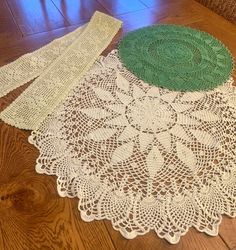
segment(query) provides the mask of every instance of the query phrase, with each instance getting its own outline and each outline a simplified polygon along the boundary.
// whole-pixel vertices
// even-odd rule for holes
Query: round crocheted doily
[[[102,58],[76,85],[64,102],[55,109],[42,123],[39,129],[33,131],[29,139],[39,150],[40,154],[37,160],[36,172],[57,176],[58,193],[62,196],[79,197],[79,208],[83,220],[90,221],[97,219],[108,219],[112,221],[113,227],[121,232],[124,237],[130,239],[153,230],[161,237],[172,243],[177,243],[182,235],[186,234],[189,228],[193,226],[200,231],[212,235],[217,235],[222,213],[232,217],[236,217],[236,140],[235,136],[236,126],[236,88],[232,87],[232,78],[222,86],[207,92],[182,92],[174,91],[149,85],[137,78],[124,67],[117,56],[117,51],[113,51],[106,58]]]
[[[219,41],[207,33],[193,29],[174,25],[157,25],[143,28],[127,34],[121,41],[119,45],[119,53],[121,60],[128,69],[142,80],[155,85],[173,90],[191,91],[204,90],[210,90],[223,83],[229,78],[233,70],[233,59],[228,49]]]

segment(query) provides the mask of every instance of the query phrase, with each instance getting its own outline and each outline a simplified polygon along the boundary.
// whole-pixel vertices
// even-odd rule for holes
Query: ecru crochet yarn
[[[3,89],[0,90],[0,96],[3,96],[13,89],[36,77],[38,77],[17,99],[0,114],[0,118],[5,122],[22,129],[36,129],[49,113],[67,96],[69,91],[74,85],[74,81],[77,80],[85,74],[102,52],[109,44],[121,26],[121,21],[99,12],[95,13],[85,28],[75,31],[71,34],[60,39],[40,50],[31,54],[23,56],[11,64],[5,66],[0,69],[0,78]]]

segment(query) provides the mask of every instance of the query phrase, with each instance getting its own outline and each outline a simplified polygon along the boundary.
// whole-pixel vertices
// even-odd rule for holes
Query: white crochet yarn
[[[236,143],[235,133],[236,129],[236,122],[235,89],[232,85],[232,78],[222,86],[212,91],[204,92],[175,92],[151,86],[140,80],[124,68],[117,57],[117,52],[113,51],[106,57],[97,62],[84,78],[76,83],[76,87],[72,90],[66,100],[51,113],[37,130],[33,131],[29,139],[39,150],[40,155],[37,161],[36,171],[57,176],[58,193],[62,196],[79,197],[79,208],[82,218],[86,221],[91,221],[95,219],[108,219],[112,221],[113,227],[121,232],[124,237],[131,239],[138,235],[144,234],[153,229],[161,238],[165,238],[171,243],[175,243],[193,226],[200,231],[212,235],[217,235],[222,213],[233,217],[236,213],[236,159],[235,155]]]

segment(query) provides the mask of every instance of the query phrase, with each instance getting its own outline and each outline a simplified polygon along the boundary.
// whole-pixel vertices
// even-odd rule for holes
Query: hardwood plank
[[[124,34],[130,31],[147,26],[155,24],[158,22],[158,18],[154,11],[153,11],[150,9],[144,9],[144,10],[133,12],[127,14],[117,15],[117,18],[123,21],[122,32]],[[137,16],[142,16],[142,18],[137,18]]]
[[[217,249],[224,250],[230,249],[228,247],[219,236],[213,237],[208,236],[204,233],[200,233],[193,229],[190,229],[188,233],[184,236],[183,236],[178,244],[174,245],[169,244],[166,240],[159,238],[153,230],[147,234],[143,236],[138,236],[132,240],[128,240],[124,238],[121,234],[113,229],[110,222],[106,221],[107,228],[117,250],[121,250],[125,249],[132,250],[140,249],[145,250],[185,250],[213,250]]]
[[[155,7],[156,9],[160,8],[164,5],[176,2],[181,2],[183,1],[173,0],[140,0],[144,5],[150,8],[151,6],[151,8]]]
[[[81,0],[67,0],[63,1],[59,0],[53,0],[54,3],[59,10],[63,15],[68,22],[73,25],[76,24],[80,24],[88,21],[96,10],[108,14],[108,11],[99,3],[95,0],[85,0],[87,1]]]
[[[1,12],[0,19],[0,34],[1,40],[0,42],[3,43],[7,44],[10,41],[21,38],[22,36],[22,35],[17,25],[14,20],[10,10],[7,5],[7,1],[3,0],[0,3],[0,14]]]
[[[8,0],[8,2],[14,17],[24,35],[28,35],[51,30],[63,27],[70,25],[50,0],[45,1],[41,0]]]
[[[235,250],[236,248],[236,239],[235,235],[236,229],[236,219],[231,218],[227,216],[223,216],[221,226],[220,224],[220,229],[219,233],[222,239],[226,242],[230,249]]]
[[[39,175],[34,171],[35,160],[38,154],[37,150],[27,142],[28,132],[17,129],[0,122],[0,149],[0,215],[0,220],[1,230],[4,229],[4,232],[0,238],[4,250],[11,249],[27,249],[94,249],[95,245],[99,249],[113,250],[114,247],[103,221],[99,221],[92,223],[85,223],[79,217],[79,212],[77,208],[78,199],[61,198],[57,193],[56,186],[56,178],[52,176]]]
[[[164,5],[157,9],[155,8],[146,9],[141,11],[135,12],[130,13],[122,15],[117,15],[117,18],[121,19],[123,22],[123,28],[122,28],[124,33],[146,26],[161,23],[172,23],[184,25],[188,25],[188,24],[201,21],[202,19],[197,12],[194,12],[190,6],[186,6],[181,2],[179,3],[171,3],[167,5]],[[142,18],[137,18],[137,16],[142,16]]]
[[[80,214],[77,207],[78,207],[78,199],[75,199],[72,201],[74,205],[73,214],[74,220],[77,230],[76,230],[79,234],[82,239],[84,245],[86,250],[92,250],[96,249],[107,250],[114,250],[116,249],[109,234],[105,225],[104,221],[99,221],[85,222],[80,218]]]
[[[147,8],[143,3],[138,0],[131,0],[127,1],[121,0],[96,0],[100,3],[113,15],[118,15],[126,13],[133,12]]]
[[[49,249],[52,244],[54,249],[59,248],[65,249],[69,245],[78,247],[78,249],[84,249],[82,242],[79,237],[73,238],[73,228],[70,222],[70,212],[64,198],[59,200],[55,184],[55,177],[50,177],[46,180],[36,173],[34,169],[35,159],[38,153],[36,149],[30,145],[27,141],[28,132],[13,128],[1,122],[0,125],[1,136],[0,149],[1,147],[0,156],[1,161],[0,168],[0,222],[1,226],[4,230],[2,237],[3,249]]]
[[[162,5],[158,8],[151,8],[156,14],[159,18],[159,22],[162,23],[174,24],[185,25],[189,25],[192,23],[198,22],[204,19],[203,18],[203,17],[199,15],[199,12],[194,9],[192,4],[190,5],[187,4],[188,0],[184,0],[180,2],[178,2],[174,1],[169,4]]]
[[[51,249],[52,245],[54,249],[85,249],[81,238],[79,234],[76,234],[76,229],[73,223],[73,218],[69,204],[65,199],[58,199],[57,194],[56,193],[52,194],[52,188],[55,188],[55,180],[51,179],[51,181],[41,181],[41,177],[33,175],[24,171],[15,178],[11,178],[11,182],[5,185],[1,185],[4,190],[0,190],[2,201],[2,205],[0,209],[1,215],[1,224],[4,231],[3,241],[4,249],[16,249],[15,246],[19,249]],[[50,189],[49,183],[52,185]]]

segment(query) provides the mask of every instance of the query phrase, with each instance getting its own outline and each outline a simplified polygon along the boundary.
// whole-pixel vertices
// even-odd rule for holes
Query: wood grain
[[[22,34],[17,24],[14,19],[6,1],[5,0],[1,0],[3,1],[0,1],[0,35],[1,33],[0,45],[1,47],[1,44],[6,44],[13,39],[14,40],[20,39],[22,36]]]
[[[51,0],[46,0],[48,1],[42,0],[8,0],[8,4],[21,31],[24,35],[28,35],[37,33],[63,27],[69,25],[69,24],[52,2]]]
[[[102,4],[112,15],[117,15],[136,11],[145,9],[147,6],[140,1],[138,0],[131,0],[127,1],[119,0],[98,0],[98,2]]]
[[[58,9],[63,15],[66,19],[71,25],[80,24],[88,21],[96,10],[104,13],[108,13],[108,11],[99,3],[95,0],[89,0],[83,1],[85,0],[63,0],[65,1],[57,0],[53,0],[53,2]]]
[[[184,25],[188,25],[203,20],[203,17],[199,16],[199,13],[193,9],[192,5],[186,5],[186,1],[181,1],[181,3],[173,2],[168,0],[170,4],[164,4],[156,8],[150,8],[143,10],[126,14],[121,15],[117,15],[118,18],[123,21],[123,29],[124,33],[146,26],[161,23],[172,23]],[[143,18],[136,18],[140,16]]]
[[[192,229],[185,235],[177,245],[171,245],[164,240],[157,237],[153,231],[143,236],[130,240],[123,238],[120,233],[114,230],[109,221],[96,221],[88,223],[82,221],[78,209],[78,199],[61,198],[57,193],[56,186],[56,178],[52,176],[40,175],[35,172],[34,167],[38,152],[34,147],[27,142],[29,132],[12,127],[0,121],[0,250],[69,249],[81,249],[134,250],[139,249],[146,250],[216,250],[236,249],[236,220],[224,216],[218,237],[211,237]],[[190,26],[210,33],[225,43],[236,58],[236,26],[230,23],[193,0],[134,0],[130,1],[112,0],[90,0],[86,1],[66,0],[1,0],[0,5],[0,66],[15,60],[19,56],[32,51],[46,44],[52,40],[68,33],[76,28],[77,24],[86,22],[96,8],[122,19],[124,23],[123,28],[116,37],[113,42],[104,52],[105,54],[115,47],[119,39],[127,32],[141,27],[158,23],[175,23]],[[0,110],[2,110],[14,100],[30,83],[28,83],[0,99]]]
[[[0,220],[1,230],[3,231],[1,243],[4,247],[3,249],[94,249],[94,245],[99,249],[114,249],[113,244],[108,234],[103,221],[99,221],[91,224],[81,221],[77,208],[77,199],[73,200],[66,198],[60,198],[57,193],[56,186],[56,178],[52,176],[46,177],[35,173],[34,167],[36,158],[38,154],[37,150],[27,142],[28,132],[17,129],[11,130],[9,126],[1,122],[0,125],[1,136],[0,145],[1,150],[0,157],[0,215]]]
[[[227,216],[223,216],[223,222],[220,226],[220,234],[221,238],[225,241],[230,249],[235,250],[236,250],[236,236],[235,238],[236,230],[236,224],[235,219],[231,218],[230,218]]]

